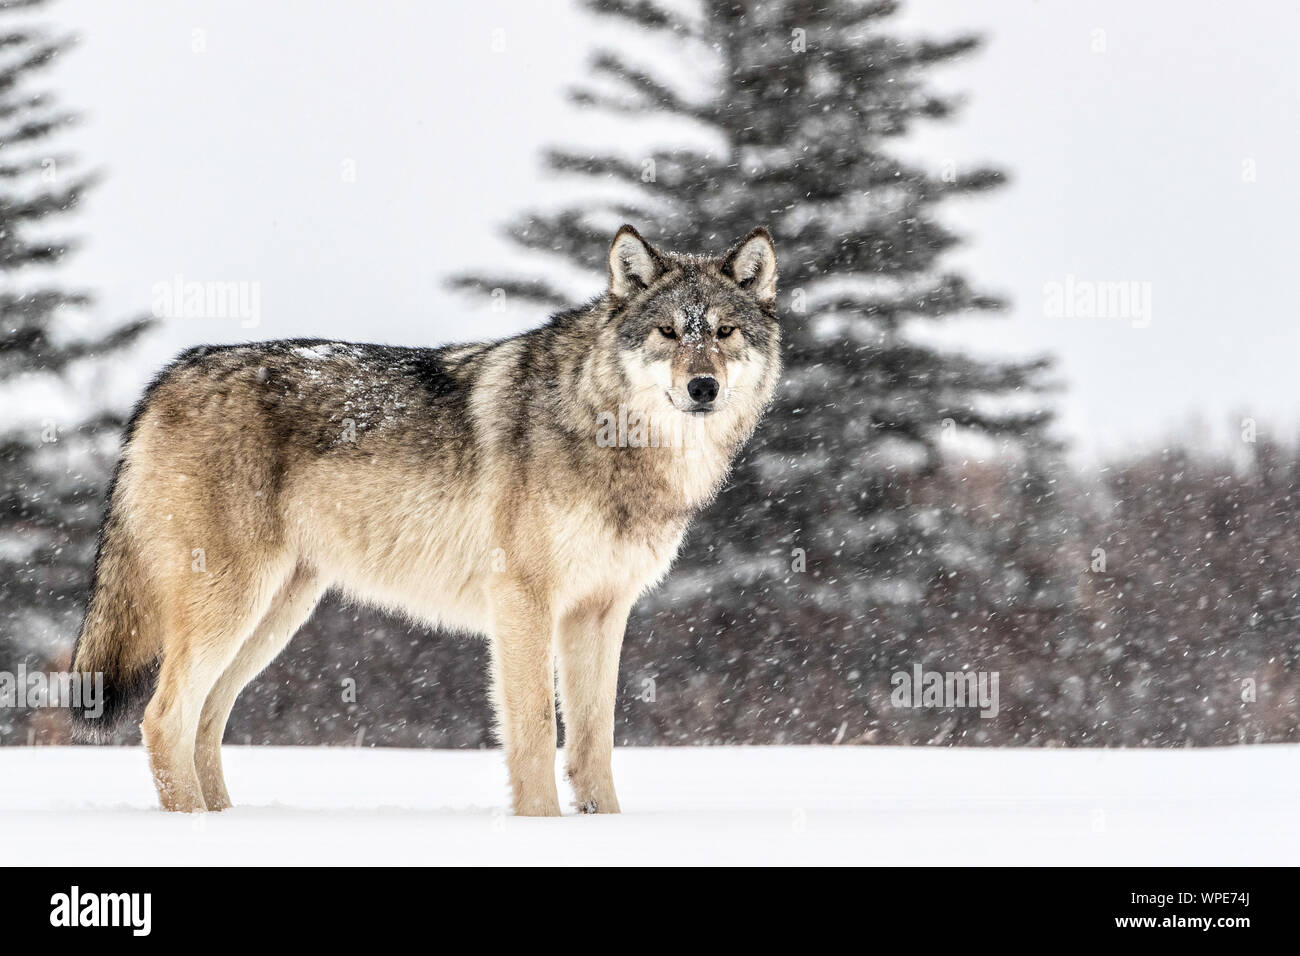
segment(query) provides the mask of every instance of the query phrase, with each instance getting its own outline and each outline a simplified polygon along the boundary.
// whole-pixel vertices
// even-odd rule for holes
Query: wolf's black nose
[[[710,403],[716,398],[719,391],[719,384],[715,378],[707,376],[701,376],[690,379],[687,385],[687,392],[692,401],[699,403]]]

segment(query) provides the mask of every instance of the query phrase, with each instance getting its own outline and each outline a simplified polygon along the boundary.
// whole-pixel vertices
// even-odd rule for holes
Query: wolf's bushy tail
[[[81,735],[94,739],[109,735],[152,690],[162,649],[162,634],[145,569],[114,499],[121,495],[121,482],[115,478],[109,497],[109,509],[101,533],[90,597],[81,629],[74,648],[72,668],[74,672],[103,675],[103,693],[100,707],[72,707],[72,718]]]

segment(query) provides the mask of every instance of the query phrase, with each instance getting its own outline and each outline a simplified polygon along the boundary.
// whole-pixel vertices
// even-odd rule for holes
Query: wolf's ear
[[[620,298],[625,298],[644,288],[649,287],[668,267],[660,253],[650,246],[632,226],[624,224],[617,233],[609,251],[609,288],[611,293]]]
[[[727,254],[723,262],[723,271],[743,289],[749,292],[763,305],[770,306],[775,303],[777,288],[777,261],[773,240],[767,229],[761,226],[756,228]]]

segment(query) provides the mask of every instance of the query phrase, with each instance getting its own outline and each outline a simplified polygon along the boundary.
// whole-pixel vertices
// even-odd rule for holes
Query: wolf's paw
[[[598,796],[578,797],[573,805],[578,812],[584,814],[599,814],[620,813],[617,798],[611,794],[604,797]]]

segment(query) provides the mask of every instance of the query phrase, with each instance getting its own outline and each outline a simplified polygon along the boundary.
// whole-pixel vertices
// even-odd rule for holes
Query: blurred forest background
[[[651,157],[548,152],[549,167],[574,181],[622,185],[624,198],[523,213],[508,229],[522,249],[554,254],[602,281],[606,247],[618,223],[630,219],[666,249],[720,249],[761,221],[773,229],[781,256],[787,373],[777,402],[719,499],[695,527],[667,584],[640,602],[625,639],[616,731],[619,744],[806,743],[1185,746],[1296,740],[1300,697],[1295,603],[1300,584],[1299,451],[1245,419],[1236,453],[1173,445],[1082,471],[1053,435],[1051,361],[999,362],[943,347],[943,323],[1005,304],[943,263],[958,238],[941,222],[944,200],[1001,188],[1003,171],[914,165],[896,147],[915,126],[949,117],[958,103],[928,88],[927,69],[976,49],[975,36],[905,41],[889,31],[896,3],[703,0],[692,18],[649,0],[588,0],[592,13],[699,47],[717,60],[717,85],[689,97],[610,50],[595,51],[589,84],[570,92],[575,104],[632,116],[671,113],[710,127],[720,147],[710,152],[667,144]],[[438,634],[329,597],[288,649],[240,698],[227,733],[229,742],[462,747],[491,745],[484,644],[476,638]],[[75,366],[119,360],[150,324],[130,317],[92,340],[65,334],[61,317],[90,301],[63,261],[78,199],[94,180],[46,142],[72,119],[48,93],[64,40],[17,26],[0,32],[0,395],[19,396],[32,377],[63,377]],[[108,409],[74,428],[52,423],[0,434],[0,670],[67,668],[124,409]],[[1000,672],[1001,713],[983,720],[976,709],[899,709],[890,705],[890,674],[912,668]],[[0,708],[0,741],[11,745],[66,742],[69,728],[62,710]],[[487,274],[452,277],[467,294],[502,295],[561,308],[568,299],[541,277]],[[17,0],[0,10],[40,6],[43,0]]]

